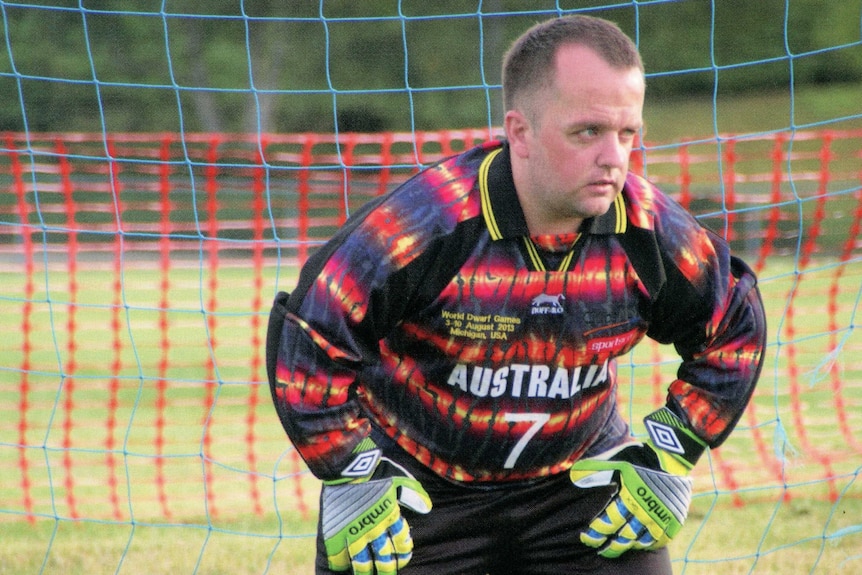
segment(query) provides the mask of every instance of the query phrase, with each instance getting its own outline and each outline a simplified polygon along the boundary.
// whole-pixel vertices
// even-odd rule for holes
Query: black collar
[[[493,149],[483,161],[479,170],[479,184],[483,217],[493,240],[506,238],[530,236],[525,218],[517,196],[512,174],[509,145],[504,141],[500,147]],[[603,215],[585,220],[581,227],[580,233],[593,234],[619,234],[624,233],[628,224],[622,192],[616,198],[610,209]]]

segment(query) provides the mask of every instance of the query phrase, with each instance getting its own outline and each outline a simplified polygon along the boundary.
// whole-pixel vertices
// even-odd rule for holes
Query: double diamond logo
[[[381,456],[381,452],[379,448],[359,453],[342,472],[341,476],[350,477],[362,477],[370,474],[374,471]]]
[[[685,450],[678,437],[675,429],[669,425],[663,424],[653,420],[646,420],[645,424],[650,437],[654,445],[667,451],[685,455]]]

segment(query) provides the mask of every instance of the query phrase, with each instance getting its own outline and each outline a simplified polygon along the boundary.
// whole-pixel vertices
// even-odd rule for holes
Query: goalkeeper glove
[[[353,575],[395,575],[399,569],[407,564],[412,556],[413,545],[408,525],[401,515],[399,504],[419,513],[428,513],[432,506],[430,497],[418,481],[405,470],[390,460],[380,457],[380,450],[367,438],[356,451],[356,457],[343,474],[347,479],[324,482],[322,489],[321,512],[321,529],[330,569],[337,571],[346,571],[352,567]],[[371,475],[350,478],[356,468],[371,469]]]
[[[600,549],[599,554],[608,558],[614,558],[631,549],[650,550],[662,548],[679,532],[686,518],[691,499],[692,481],[688,474],[707,445],[696,436],[668,408],[663,408],[644,419],[650,438],[646,443],[634,442],[625,444],[593,458],[577,461],[570,470],[570,477],[575,485],[585,488],[614,484],[618,491],[605,509],[590,524],[580,538],[585,545]]]

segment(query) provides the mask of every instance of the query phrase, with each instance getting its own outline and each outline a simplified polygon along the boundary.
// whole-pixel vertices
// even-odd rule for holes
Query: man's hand
[[[691,500],[692,482],[688,474],[705,446],[666,409],[647,417],[647,426],[652,439],[645,443],[635,442],[625,444],[593,458],[577,461],[570,471],[570,477],[575,485],[585,488],[607,485],[616,485],[617,493],[606,508],[591,522],[587,531],[581,534],[581,541],[586,545],[600,549],[599,555],[614,559],[630,549],[650,550],[664,547],[680,530],[686,518]],[[654,441],[662,442],[676,453],[656,447]]]
[[[338,484],[324,483],[322,494],[322,532],[330,568],[336,571],[347,571],[352,567],[353,575],[395,575],[399,569],[408,563],[412,555],[413,545],[408,525],[401,515],[400,504],[420,513],[430,512],[432,504],[430,498],[420,483],[399,467],[382,458],[371,478],[361,478]]]

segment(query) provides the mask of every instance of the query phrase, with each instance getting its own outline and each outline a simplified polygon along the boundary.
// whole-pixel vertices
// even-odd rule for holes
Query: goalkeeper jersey
[[[339,477],[359,444],[373,432],[383,433],[439,476],[466,482],[497,482],[526,480],[563,472],[599,442],[623,441],[616,409],[617,377],[616,358],[627,353],[645,336],[674,345],[682,360],[676,379],[669,382],[667,405],[711,447],[719,445],[737,422],[753,391],[762,361],[766,327],[755,278],[747,266],[729,253],[728,245],[646,180],[631,173],[608,213],[585,221],[577,235],[531,237],[515,192],[507,143],[494,140],[425,169],[392,192],[367,204],[303,266],[297,286],[283,308],[276,306],[275,349],[268,351],[272,396],[284,429],[314,474],[323,480]]]

